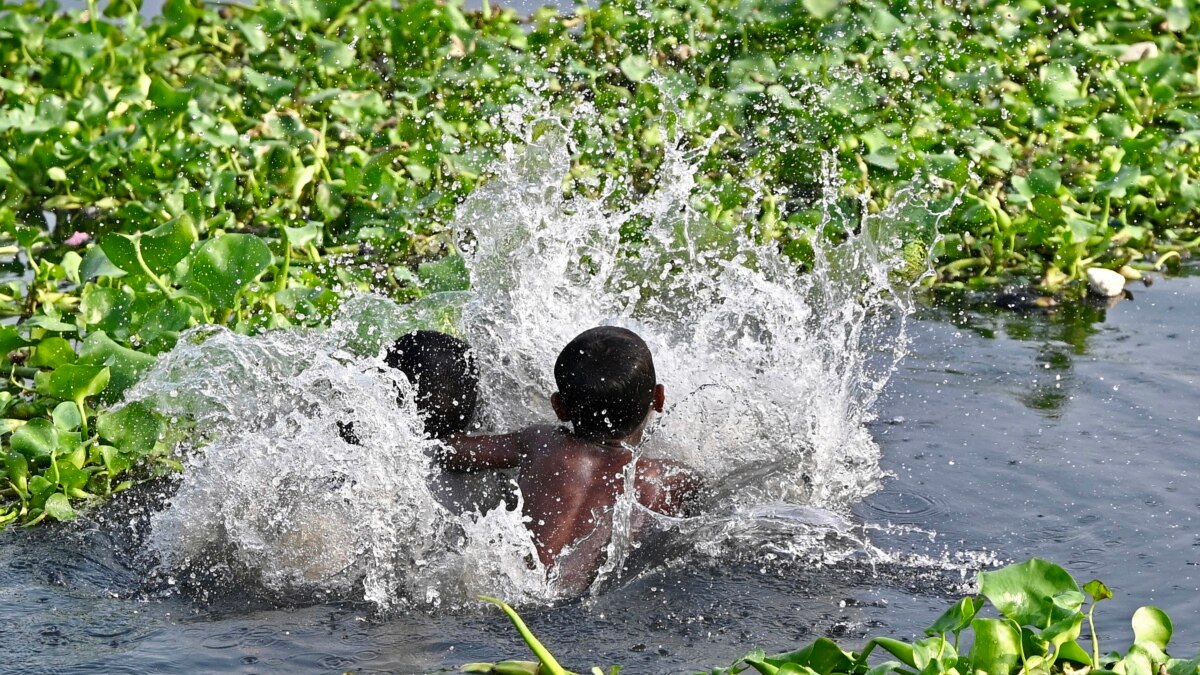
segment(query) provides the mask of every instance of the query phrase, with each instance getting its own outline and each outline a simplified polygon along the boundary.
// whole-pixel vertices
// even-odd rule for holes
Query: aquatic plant
[[[1027,674],[1102,675],[1193,675],[1200,673],[1200,655],[1190,660],[1171,657],[1166,650],[1174,629],[1169,617],[1160,609],[1147,605],[1136,610],[1131,620],[1135,641],[1123,654],[1114,650],[1103,654],[1093,620],[1096,604],[1113,596],[1103,583],[1095,579],[1081,587],[1063,567],[1036,558],[997,570],[980,572],[978,579],[979,594],[960,599],[923,632],[929,637],[911,642],[884,637],[869,638],[860,651],[847,650],[825,636],[795,651],[771,655],[756,649],[725,668],[715,668],[707,675],[731,675],[752,669],[763,675],[920,675],[985,673],[989,675]],[[498,599],[480,598],[503,608],[539,662],[517,661],[466,664],[462,671],[481,673],[568,673],[536,638],[513,609]],[[1090,632],[1091,652],[1079,643],[1085,620]],[[871,665],[870,656],[886,652],[887,660]],[[971,642],[964,654],[960,649],[960,637]],[[1086,614],[1081,609],[1090,597]],[[989,608],[995,616],[982,616]],[[602,675],[603,671],[594,667],[591,672]]]
[[[905,271],[920,274],[931,254],[938,285],[1039,284],[1049,291],[1077,288],[1089,265],[1136,270],[1169,267],[1200,245],[1195,219],[1200,202],[1197,9],[1184,2],[842,3],[823,0],[620,0],[566,14],[542,9],[527,19],[493,7],[469,13],[456,2],[368,0],[263,0],[243,6],[171,0],[150,20],[129,0],[62,13],[56,3],[30,1],[0,6],[0,245],[9,277],[0,282],[0,363],[9,377],[0,395],[6,480],[0,490],[0,522],[72,518],[73,502],[124,488],[133,479],[170,467],[160,421],[146,410],[99,416],[189,326],[218,322],[245,333],[326,323],[344,291],[373,290],[407,301],[432,291],[464,288],[467,279],[445,228],[462,199],[486,181],[489,164],[515,136],[507,120],[534,101],[565,117],[586,105],[590,122],[571,127],[576,150],[564,188],[620,206],[651,192],[671,138],[702,152],[695,206],[715,239],[737,230],[778,246],[799,267],[811,267],[815,239],[843,234],[829,225],[830,204],[851,217],[881,213],[917,178],[938,184],[946,216],[936,238],[931,211],[908,222]],[[644,241],[644,225],[631,219],[622,235],[633,248]]]

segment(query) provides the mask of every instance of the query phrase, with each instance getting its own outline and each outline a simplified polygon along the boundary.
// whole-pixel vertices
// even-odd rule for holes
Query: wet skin
[[[612,531],[612,509],[625,488],[626,470],[635,457],[630,447],[640,442],[645,421],[635,432],[621,439],[584,439],[561,427],[539,426],[508,434],[487,436],[457,437],[450,440],[451,449],[437,458],[447,470],[466,471],[518,468],[518,482],[524,501],[523,512],[542,563],[551,568],[560,562],[560,555],[570,547],[569,563],[558,570],[559,578],[578,582],[594,574]],[[683,507],[701,488],[702,481],[682,465],[667,461],[638,458],[633,473],[637,502],[649,510],[672,516],[682,515]],[[654,407],[661,410],[661,393]]]

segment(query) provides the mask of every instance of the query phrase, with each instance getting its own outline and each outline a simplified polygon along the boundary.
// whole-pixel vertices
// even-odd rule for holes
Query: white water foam
[[[352,298],[328,331],[277,331],[249,338],[211,327],[189,333],[127,397],[146,401],[190,431],[179,452],[188,464],[178,494],[152,519],[149,550],[168,573],[217,562],[275,592],[365,597],[379,606],[456,606],[483,591],[516,602],[546,602],[569,592],[545,576],[517,512],[485,508],[465,515],[440,503],[425,441],[404,376],[387,370],[377,355],[384,343],[410,328],[453,323],[475,350],[481,370],[482,429],[502,431],[551,420],[552,365],[563,344],[592,325],[618,324],[639,332],[649,342],[668,397],[668,412],[657,418],[640,452],[685,462],[711,485],[702,517],[658,520],[661,528],[687,532],[695,555],[722,555],[755,537],[776,555],[848,557],[871,547],[841,516],[880,484],[879,449],[866,429],[875,399],[904,352],[909,285],[892,272],[901,265],[900,239],[891,230],[923,197],[917,189],[901,194],[884,213],[868,214],[865,205],[845,223],[838,222],[837,186],[828,181],[822,203],[838,244],[816,242],[812,269],[804,275],[770,243],[758,243],[749,232],[715,229],[693,207],[702,192],[696,182],[698,156],[706,151],[668,142],[655,190],[634,204],[616,208],[604,200],[563,194],[572,152],[568,130],[557,119],[524,125],[525,143],[507,145],[488,182],[461,204],[454,227],[471,273],[471,293],[434,296],[404,308],[370,295]],[[629,526],[646,515],[634,504],[621,503],[605,565],[593,590],[619,577],[640,538]],[[643,226],[645,240],[634,247],[622,244],[621,230]],[[338,422],[352,422],[361,445],[347,443],[338,434]],[[765,523],[790,522],[773,541],[763,541]]]

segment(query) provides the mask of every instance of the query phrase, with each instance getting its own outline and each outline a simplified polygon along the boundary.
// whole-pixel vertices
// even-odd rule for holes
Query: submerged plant
[[[1166,651],[1173,629],[1169,617],[1160,609],[1149,606],[1139,608],[1132,617],[1134,641],[1125,653],[1112,652],[1102,655],[1092,619],[1096,603],[1112,597],[1106,586],[1094,579],[1083,587],[1092,602],[1086,615],[1081,611],[1086,596],[1065,568],[1036,558],[997,570],[978,574],[979,595],[962,598],[925,630],[927,637],[912,643],[885,637],[871,637],[859,651],[846,650],[825,636],[795,651],[771,655],[757,649],[724,668],[712,669],[707,675],[732,675],[753,669],[763,675],[974,675],[1008,675],[1012,673],[1055,675],[1200,675],[1200,655],[1190,660],[1172,658]],[[540,661],[466,665],[462,669],[468,672],[523,673],[566,673],[509,606],[492,598],[482,598],[503,608]],[[1089,624],[1093,649],[1090,655],[1078,642],[1085,617]],[[960,635],[966,634],[971,644],[966,654],[960,652]],[[870,658],[879,649],[891,658],[873,664]],[[990,608],[996,616],[980,616],[981,611]]]

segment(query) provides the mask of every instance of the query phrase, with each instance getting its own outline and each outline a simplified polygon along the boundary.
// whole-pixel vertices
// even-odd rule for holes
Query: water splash
[[[178,450],[186,465],[181,484],[166,509],[151,516],[146,555],[172,580],[181,573],[227,576],[251,582],[278,596],[362,597],[382,608],[440,603],[442,597],[464,598],[499,587],[518,597],[546,581],[541,570],[527,568],[523,557],[534,550],[517,516],[501,509],[479,522],[461,518],[446,506],[447,496],[430,472],[430,441],[424,439],[409,383],[375,356],[358,356],[346,348],[361,345],[362,331],[380,311],[399,318],[399,307],[381,299],[365,297],[351,301],[329,332],[276,332],[250,338],[219,328],[206,328],[186,334],[177,348],[163,357],[127,398],[147,402],[178,425],[192,429]],[[498,573],[459,553],[486,548],[514,562]],[[348,443],[339,430],[350,424],[359,443]]]
[[[853,235],[833,251],[817,245],[813,274],[801,275],[772,243],[760,244],[743,232],[726,232],[708,224],[694,209],[694,158],[677,146],[668,146],[661,189],[632,209],[608,211],[601,200],[565,197],[560,186],[569,162],[569,145],[561,134],[550,133],[527,146],[511,148],[492,181],[472,195],[459,211],[458,232],[474,240],[466,252],[475,294],[463,309],[462,328],[482,357],[484,398],[492,403],[490,424],[503,426],[549,420],[546,393],[553,390],[552,365],[560,347],[585,328],[603,323],[626,325],[642,334],[651,345],[660,377],[674,403],[656,427],[646,452],[680,459],[704,471],[709,479],[737,484],[754,467],[792,461],[795,470],[771,471],[770,489],[808,504],[837,509],[859,500],[878,483],[877,449],[862,425],[871,418],[871,406],[905,348],[902,320],[909,310],[907,288],[892,281],[888,268],[897,264],[900,240],[881,241],[885,228],[907,204],[903,199],[883,214],[863,215],[869,234]],[[631,222],[648,222],[647,241],[631,253],[621,246],[620,230]]]
[[[563,189],[572,156],[569,129],[556,119],[522,126],[525,142],[507,145],[488,182],[461,204],[454,227],[471,274],[471,293],[432,296],[404,308],[370,295],[351,299],[328,331],[274,332],[252,338],[209,327],[189,334],[154,367],[128,400],[146,400],[191,431],[179,449],[188,465],[179,491],[152,521],[149,551],[167,571],[215,561],[276,591],[364,597],[382,607],[421,605],[456,606],[480,591],[520,602],[544,602],[568,592],[542,570],[518,514],[485,502],[453,508],[431,464],[407,382],[377,358],[382,345],[407,329],[454,324],[476,351],[481,371],[482,429],[500,431],[551,420],[552,365],[561,347],[584,329],[601,324],[626,325],[648,341],[669,397],[668,412],[656,419],[640,453],[682,461],[703,474],[712,488],[703,516],[685,521],[655,517],[627,501],[618,504],[607,560],[593,591],[619,577],[648,534],[635,528],[682,532],[694,555],[721,555],[756,538],[775,554],[843,559],[873,548],[838,516],[880,485],[879,450],[866,428],[876,397],[905,351],[904,319],[911,310],[907,284],[893,272],[903,264],[898,227],[906,210],[924,207],[920,189],[903,192],[883,213],[869,213],[863,201],[847,216],[836,185],[828,179],[821,204],[837,244],[816,241],[808,274],[747,231],[714,227],[694,207],[704,197],[696,179],[699,156],[708,150],[667,142],[656,190],[632,205],[613,207],[609,199],[567,195]],[[800,519],[762,516],[765,506],[782,503],[808,509]],[[337,430],[348,421],[362,444],[346,443]],[[643,241],[629,247],[620,234],[634,227]]]

